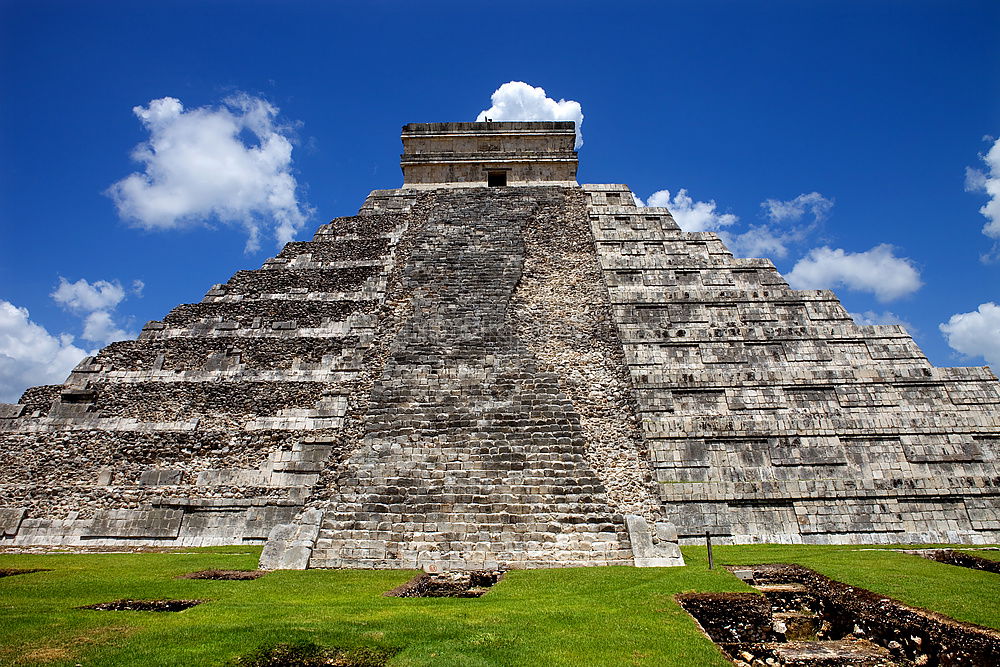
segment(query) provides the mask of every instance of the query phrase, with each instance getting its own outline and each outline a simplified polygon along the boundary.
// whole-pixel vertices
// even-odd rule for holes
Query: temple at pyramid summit
[[[30,388],[16,405],[0,405],[0,545],[185,546],[263,544],[262,567],[480,569],[604,565],[669,566],[683,563],[678,545],[703,540],[707,531],[717,543],[1000,543],[1000,383],[987,367],[934,368],[901,326],[857,326],[830,290],[791,290],[769,260],[735,258],[713,232],[683,233],[665,208],[639,208],[626,185],[578,185],[573,122],[410,123],[402,128],[402,187],[371,192],[357,213],[321,226],[310,241],[289,243],[258,270],[243,271],[145,326],[138,340],[113,343],[79,364],[62,385]]]

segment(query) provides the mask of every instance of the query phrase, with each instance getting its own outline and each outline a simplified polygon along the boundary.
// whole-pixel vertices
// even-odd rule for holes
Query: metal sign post
[[[705,534],[706,538],[708,558],[708,569],[714,569],[714,563],[712,547],[711,536],[710,531],[706,530]]]

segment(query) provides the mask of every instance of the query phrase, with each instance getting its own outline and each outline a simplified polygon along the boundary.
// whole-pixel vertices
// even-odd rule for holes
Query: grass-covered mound
[[[797,562],[833,578],[967,621],[1000,628],[999,575],[952,566],[886,550],[833,547],[765,545],[715,548],[717,570],[707,571],[704,548],[684,547],[687,567],[666,569],[600,568],[513,571],[481,598],[395,598],[382,595],[416,576],[414,571],[281,571],[250,581],[184,579],[178,576],[201,570],[253,570],[260,549],[239,547],[187,550],[183,553],[0,555],[0,568],[47,568],[53,571],[0,579],[0,664],[172,665],[261,664],[284,651],[303,656],[304,664],[362,664],[366,661],[396,666],[577,665],[729,665],[674,601],[674,594],[685,592],[751,591],[720,565]],[[136,611],[100,613],[75,608],[119,599],[200,599],[209,601],[181,612],[166,614]]]

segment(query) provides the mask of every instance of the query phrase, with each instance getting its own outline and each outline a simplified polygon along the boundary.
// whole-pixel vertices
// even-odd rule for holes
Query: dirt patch
[[[1000,574],[1000,561],[996,561],[982,558],[968,553],[951,550],[933,550],[935,551],[923,552],[919,554],[927,558],[943,563]]]
[[[737,575],[762,593],[692,594],[678,596],[677,600],[699,623],[707,635],[738,665],[743,667],[808,666],[854,666],[875,667],[903,665],[934,667],[974,667],[1000,663],[1000,631],[957,621],[936,613],[909,607],[893,599],[835,581],[800,566],[788,565],[765,565],[746,568],[732,568]]]
[[[220,580],[233,580],[237,581],[254,580],[263,576],[266,572],[258,570],[253,571],[241,570],[231,570],[209,569],[190,573],[179,575],[176,579]]]
[[[84,609],[104,611],[142,611],[165,612],[179,612],[206,602],[206,600],[195,599],[179,600],[164,599],[158,600],[146,600],[120,599],[111,602],[82,606],[76,609]]]
[[[34,573],[39,572],[52,571],[50,568],[34,568],[30,569],[18,568],[0,568],[0,578],[17,575]]]
[[[116,625],[110,625],[105,627],[89,628],[84,633],[62,640],[52,638],[48,642],[35,645],[0,647],[0,665],[34,665],[54,663],[75,664],[80,651],[89,647],[104,644],[116,644],[134,632],[135,627]]]
[[[324,666],[347,667],[383,667],[397,651],[390,649],[367,647],[345,648],[335,648],[323,647],[310,642],[292,642],[261,647],[253,653],[236,659],[229,664],[241,667],[317,667]]]
[[[70,650],[66,648],[52,647],[45,647],[27,651],[21,655],[22,664],[43,664],[68,660],[72,654]]]
[[[389,591],[384,595],[392,597],[441,597],[470,598],[481,597],[495,584],[503,578],[505,572],[498,570],[483,570],[479,571],[465,571],[434,573],[424,573],[400,586]]]

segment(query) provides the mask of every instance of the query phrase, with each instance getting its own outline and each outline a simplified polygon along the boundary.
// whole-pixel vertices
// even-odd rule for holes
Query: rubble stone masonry
[[[700,540],[708,530],[720,543],[1000,542],[1000,383],[987,368],[934,368],[900,326],[856,326],[830,291],[792,291],[767,259],[735,259],[714,233],[682,233],[666,208],[638,208],[625,185],[575,185],[572,123],[462,124],[407,125],[420,187],[373,191],[357,214],[320,227],[311,241],[291,243],[256,271],[245,271],[145,327],[138,340],[113,343],[79,365],[62,385],[31,388],[16,405],[0,405],[0,544],[201,545],[266,542],[265,567],[408,567],[480,569],[614,564],[665,565],[682,563],[675,542]],[[523,176],[513,185],[486,188],[481,173],[507,167]],[[423,169],[432,155],[440,163],[458,159],[471,176],[447,183],[449,168]],[[557,157],[562,171],[533,182]]]

